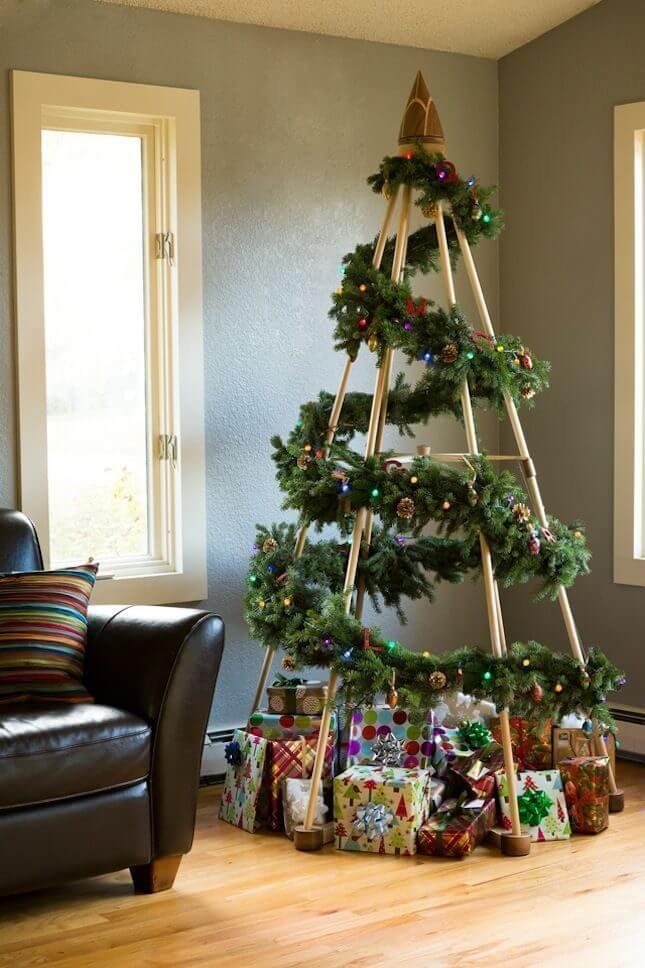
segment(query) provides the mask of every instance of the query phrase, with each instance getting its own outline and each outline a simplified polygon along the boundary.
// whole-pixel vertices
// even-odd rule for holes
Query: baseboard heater
[[[217,784],[223,782],[226,770],[225,749],[226,744],[232,741],[235,727],[230,728],[207,731],[205,739],[201,765],[200,778],[201,785],[205,786]]]
[[[634,709],[626,707],[612,707],[611,711],[615,718],[619,729],[619,738],[620,746],[617,754],[619,758],[645,763],[645,710]],[[232,741],[235,727],[209,731],[206,735],[202,759],[200,778],[202,786],[213,785],[223,782],[226,770],[226,762],[224,752],[226,744]]]

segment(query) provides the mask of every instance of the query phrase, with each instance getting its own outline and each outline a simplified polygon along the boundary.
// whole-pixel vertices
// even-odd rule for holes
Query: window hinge
[[[177,465],[177,460],[178,444],[177,435],[159,434],[159,457],[160,461],[169,461],[174,469]]]
[[[159,260],[167,260],[170,266],[174,266],[175,262],[175,237],[173,232],[162,232],[155,235],[155,258]]]

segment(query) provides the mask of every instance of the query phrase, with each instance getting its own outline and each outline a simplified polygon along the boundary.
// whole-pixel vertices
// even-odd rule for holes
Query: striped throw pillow
[[[84,657],[87,635],[87,612],[91,593],[95,583],[98,564],[89,564],[50,571],[16,573],[0,576],[0,702],[35,701],[83,702],[92,701],[83,684]]]

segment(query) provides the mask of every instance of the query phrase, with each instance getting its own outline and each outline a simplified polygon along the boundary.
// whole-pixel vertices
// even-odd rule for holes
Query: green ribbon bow
[[[490,743],[492,739],[491,734],[485,724],[475,721],[470,721],[464,720],[459,724],[458,733],[460,740],[472,750],[480,749]]]
[[[294,687],[306,684],[307,680],[300,678],[290,678],[280,673],[276,673],[272,685],[276,687],[281,687],[294,688]]]
[[[552,802],[548,795],[542,790],[529,790],[517,798],[518,802],[520,822],[533,827],[539,825],[542,820],[549,814],[552,806]]]

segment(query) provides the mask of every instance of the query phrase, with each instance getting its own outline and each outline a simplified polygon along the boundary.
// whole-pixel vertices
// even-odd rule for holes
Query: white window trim
[[[614,579],[615,583],[645,586],[645,569],[643,523],[643,476],[645,471],[643,445],[645,427],[644,368],[645,364],[644,345],[644,241],[645,221],[643,188],[645,172],[645,102],[615,106],[614,113],[615,302],[615,361],[614,468]]]
[[[175,491],[172,566],[145,569],[134,577],[126,571],[98,581],[93,596],[93,602],[155,604],[203,600],[207,596],[203,370],[200,107],[198,91],[12,71],[15,273],[21,508],[32,518],[40,535],[46,567],[49,544],[47,476],[47,443],[42,236],[41,128],[53,110],[59,115],[104,112],[128,114],[134,121],[163,127],[168,167],[176,189],[165,226],[176,238],[175,264],[168,278],[169,338],[175,351],[166,355],[166,364],[179,370],[170,383],[174,392],[163,421],[168,433],[176,434],[179,442]]]

